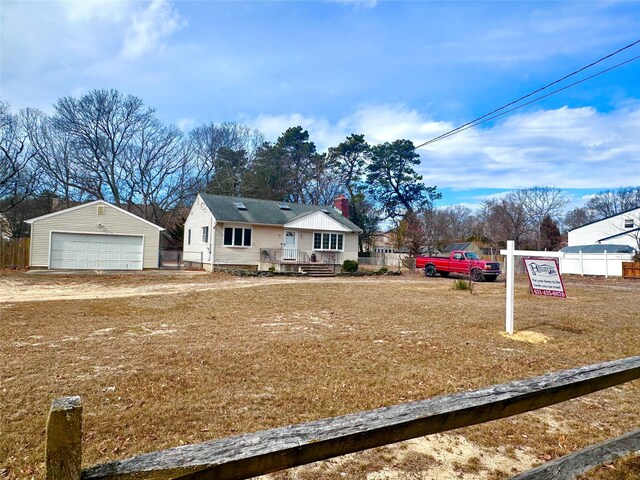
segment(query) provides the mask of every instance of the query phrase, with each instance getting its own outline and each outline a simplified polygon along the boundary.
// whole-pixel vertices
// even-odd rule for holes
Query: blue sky
[[[1,97],[15,109],[32,106],[50,112],[52,104],[63,95],[80,95],[94,88],[112,88],[141,97],[165,121],[186,130],[207,122],[238,121],[252,125],[273,140],[289,126],[302,125],[321,150],[338,143],[351,133],[364,133],[371,143],[407,138],[418,144],[526,94],[640,38],[640,2],[417,2],[333,1],[304,2],[126,1],[1,1]],[[539,185],[561,187],[577,206],[597,190],[640,184],[640,59],[503,117],[419,150],[422,160],[419,170],[428,185],[437,185],[444,194],[441,205],[461,203],[476,204],[484,197],[517,188]],[[639,55],[638,45],[575,78],[579,79]]]

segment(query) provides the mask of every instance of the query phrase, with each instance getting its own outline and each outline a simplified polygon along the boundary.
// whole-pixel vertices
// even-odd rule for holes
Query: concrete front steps
[[[327,265],[323,264],[305,264],[300,267],[301,270],[306,273],[308,277],[334,277],[335,275],[332,268]]]

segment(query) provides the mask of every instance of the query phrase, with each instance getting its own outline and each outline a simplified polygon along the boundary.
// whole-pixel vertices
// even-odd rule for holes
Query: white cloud
[[[81,24],[98,20],[99,21],[111,23],[119,23],[126,19],[129,15],[132,6],[129,2],[123,1],[101,0],[88,0],[80,1],[69,0],[60,2],[63,10],[65,11],[66,18],[70,24]]]
[[[152,0],[150,4],[144,9],[135,13],[127,30],[123,46],[123,55],[127,58],[136,58],[156,48],[162,44],[162,40],[178,29],[186,25],[186,22],[175,9],[171,6],[167,0]]]
[[[176,121],[176,126],[183,132],[188,132],[198,124],[194,118],[182,118]]]
[[[273,141],[284,132],[287,128],[299,125],[310,132],[310,136],[320,151],[324,150],[341,142],[351,133],[365,133],[368,142],[374,144],[393,141],[397,139],[419,139],[430,138],[453,128],[452,124],[445,122],[428,121],[421,116],[417,110],[410,110],[402,105],[373,105],[360,108],[350,115],[340,119],[334,124],[325,119],[302,115],[297,113],[282,115],[271,115],[263,114],[253,119],[246,120],[250,125],[264,133],[267,139]]]
[[[309,131],[311,140],[315,143],[319,151],[321,151],[342,141],[344,130],[341,125],[332,125],[325,119],[318,119],[311,117],[306,117],[300,114],[295,113],[287,115],[260,115],[254,119],[247,122],[254,128],[263,133],[268,141],[275,141],[286,129],[296,126],[300,126],[304,129]]]
[[[542,185],[568,189],[581,189],[616,188],[620,186],[640,183],[640,103],[634,102],[607,113],[600,112],[591,107],[533,111],[512,116],[492,126],[475,128],[419,149],[422,161],[418,169],[427,184],[450,188],[469,189],[479,188],[512,189]],[[378,105],[364,107],[333,123],[321,118],[307,117],[297,114],[275,116],[261,115],[249,123],[264,133],[268,139],[274,140],[288,127],[300,125],[307,130],[320,151],[339,143],[352,133],[363,133],[368,141],[373,144],[407,138],[418,144],[454,128],[453,123],[428,119],[415,109],[408,109],[401,105]]]

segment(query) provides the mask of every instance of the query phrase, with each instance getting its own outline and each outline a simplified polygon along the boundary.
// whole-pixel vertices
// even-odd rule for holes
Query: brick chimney
[[[345,218],[349,218],[349,202],[346,196],[340,193],[335,199],[333,203],[334,208],[342,214]]]

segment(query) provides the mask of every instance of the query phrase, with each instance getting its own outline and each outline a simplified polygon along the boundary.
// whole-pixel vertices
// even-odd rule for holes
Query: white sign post
[[[506,261],[507,265],[507,280],[506,303],[506,332],[511,336],[514,332],[514,299],[515,277],[515,260],[514,258],[515,242],[510,240],[507,243],[507,250],[506,252],[507,256]]]
[[[562,254],[558,252],[527,251],[523,250],[515,250],[515,242],[510,239],[507,243],[507,250],[500,250],[500,254],[506,256],[507,279],[506,294],[506,332],[510,335],[514,333],[514,304],[515,282],[515,256],[534,257],[545,257],[560,258]]]

